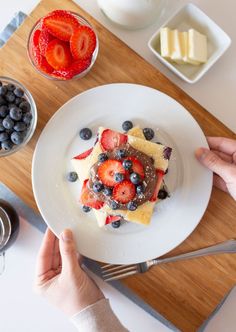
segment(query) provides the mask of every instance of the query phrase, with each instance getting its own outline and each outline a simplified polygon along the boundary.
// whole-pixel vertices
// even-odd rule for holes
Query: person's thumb
[[[66,229],[61,233],[59,241],[59,246],[62,262],[62,274],[65,273],[80,271],[81,269],[78,262],[78,254],[76,248],[72,231],[68,229]]]
[[[225,180],[228,177],[229,173],[230,164],[229,164],[223,160],[217,155],[213,152],[205,148],[198,148],[195,152],[196,157],[204,166],[208,168],[212,171],[217,174]]]

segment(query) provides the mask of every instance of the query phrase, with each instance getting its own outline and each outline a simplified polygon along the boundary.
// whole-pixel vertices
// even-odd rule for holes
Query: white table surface
[[[236,0],[192,0],[192,2],[198,6],[218,24],[229,35],[232,40],[231,46],[223,56],[209,71],[200,81],[192,85],[184,82],[158,61],[148,48],[147,43],[150,37],[166,19],[171,13],[189,1],[185,0],[167,0],[167,6],[166,13],[152,25],[147,28],[141,30],[131,31],[119,28],[113,24],[102,14],[97,5],[96,0],[74,0],[78,4],[93,16],[132,48],[146,59],[185,91],[228,127],[236,133],[236,112],[235,110],[236,102],[236,22],[235,18],[236,6]],[[5,26],[15,12],[21,10],[26,13],[30,12],[38,2],[38,0],[9,0],[1,6],[0,17],[0,30]]]

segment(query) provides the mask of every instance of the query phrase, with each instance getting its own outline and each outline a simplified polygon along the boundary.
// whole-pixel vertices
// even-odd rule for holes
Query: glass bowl
[[[18,151],[22,148],[29,142],[33,135],[36,128],[37,122],[37,110],[35,102],[31,94],[25,86],[24,86],[19,82],[11,78],[0,76],[0,82],[2,82],[2,85],[11,84],[15,85],[16,87],[20,88],[24,91],[24,95],[23,98],[25,98],[29,103],[31,107],[31,109],[32,119],[26,135],[22,143],[18,145],[13,145],[12,149],[7,151],[0,149],[0,157],[4,157],[12,154]],[[1,116],[0,119],[2,119]]]
[[[74,76],[70,79],[65,79],[53,76],[52,76],[41,70],[35,65],[32,53],[32,38],[34,33],[37,29],[41,29],[41,20],[42,18],[37,21],[31,30],[28,38],[27,47],[27,51],[29,59],[35,70],[41,74],[43,76],[49,79],[59,81],[69,81],[79,79],[83,77],[90,71],[94,64],[98,55],[99,45],[98,37],[96,32],[92,25],[83,17],[80,15],[76,13],[71,11],[66,11],[69,13],[73,15],[78,21],[81,25],[85,25],[91,28],[94,32],[96,36],[96,47],[91,58],[91,62],[89,66],[82,72]]]

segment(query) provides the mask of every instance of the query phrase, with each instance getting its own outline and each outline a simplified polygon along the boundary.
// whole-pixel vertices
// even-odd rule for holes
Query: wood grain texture
[[[31,142],[21,151],[9,157],[0,159],[0,180],[8,186],[28,204],[36,210],[36,204],[33,196],[31,182],[31,161],[35,145],[40,133],[47,122],[57,109],[72,97],[90,88],[105,84],[117,82],[137,83],[155,88],[171,96],[183,105],[198,122],[206,135],[224,136],[236,138],[234,134],[195,101],[154,68],[75,4],[68,0],[59,1],[53,0],[43,0],[30,15],[7,43],[0,51],[0,75],[12,77],[23,83],[31,92],[37,104],[39,117],[37,129]],[[232,255],[221,255],[221,256],[202,258],[191,261],[171,263],[154,268],[149,273],[128,278],[123,282],[130,288],[184,332],[194,332],[208,316],[226,293],[236,283],[236,257]],[[85,16],[94,26],[98,32],[100,47],[98,58],[91,72],[81,80],[70,82],[57,82],[48,80],[42,77],[33,69],[27,57],[26,49],[29,32],[36,20],[56,8],[73,10]],[[213,188],[213,190],[209,205],[197,229],[191,234],[187,240],[169,254],[176,254],[210,245],[234,237],[236,232],[236,204],[228,195]]]

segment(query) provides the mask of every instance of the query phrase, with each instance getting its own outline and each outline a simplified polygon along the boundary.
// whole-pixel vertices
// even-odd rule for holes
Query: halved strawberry
[[[81,160],[87,158],[91,153],[93,149],[94,148],[90,148],[90,149],[80,154],[73,158],[74,159]]]
[[[47,47],[46,52],[46,58],[48,62],[54,69],[58,70],[67,68],[70,65],[72,61],[70,50],[67,43],[63,42],[58,39],[53,39],[55,40],[50,41]]]
[[[144,169],[142,164],[140,160],[133,156],[128,156],[130,157],[124,158],[132,161],[132,171],[139,174],[141,177],[143,179],[145,175]]]
[[[43,56],[45,56],[47,47],[49,43],[53,38],[54,40],[54,38],[46,29],[42,29],[40,34],[39,37],[38,43],[39,45],[40,51]]]
[[[39,44],[39,39],[41,34],[41,30],[37,29],[38,30],[35,30],[32,36],[32,45],[33,47],[37,47]]]
[[[109,224],[113,222],[115,222],[121,220],[121,217],[119,216],[108,215],[106,218],[105,223],[105,225]]]
[[[136,192],[135,185],[129,181],[127,180],[125,180],[115,185],[113,189],[113,193],[112,198],[120,203],[125,204],[129,202],[130,201],[132,201],[135,196]]]
[[[76,60],[80,60],[90,58],[92,55],[96,47],[96,36],[94,32],[90,27],[86,26],[80,26],[79,28],[74,31],[71,37],[70,42],[70,46],[71,52],[73,56]]]
[[[157,177],[157,181],[155,189],[153,195],[150,200],[151,202],[155,202],[157,200],[158,194],[159,191],[162,184],[163,178],[165,174],[164,171],[160,170],[157,169],[156,171]]]
[[[81,194],[80,200],[83,205],[96,209],[100,209],[104,204],[104,202],[97,200],[97,198],[94,192],[88,188],[88,179],[84,181],[82,189]]]
[[[127,142],[127,135],[122,134],[111,130],[109,129],[105,129],[102,133],[100,140],[101,147],[106,151],[112,150]]]
[[[98,168],[97,172],[98,176],[104,185],[111,187],[115,185],[117,183],[114,179],[115,172],[116,173],[118,173],[125,174],[125,170],[122,165],[121,161],[110,159],[102,163]]]
[[[53,69],[47,61],[46,58],[41,55],[40,51],[39,46],[32,48],[32,55],[33,61],[36,67],[40,70],[48,74],[50,74],[52,73]]]
[[[80,25],[78,21],[75,16],[74,16],[70,13],[64,10],[55,10],[43,18],[42,23],[42,28],[43,28],[47,29],[50,34],[59,39],[65,41],[69,41],[72,35],[80,26]]]
[[[53,72],[53,76],[58,77],[58,78],[68,80],[66,79],[71,79],[75,76],[79,74],[89,67],[91,60],[89,59],[86,60],[74,61],[70,66],[64,69],[58,70]]]

